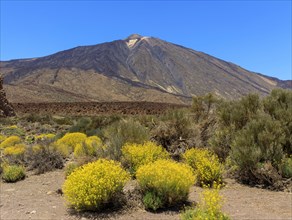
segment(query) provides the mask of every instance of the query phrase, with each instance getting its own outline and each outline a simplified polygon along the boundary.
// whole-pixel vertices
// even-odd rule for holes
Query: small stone
[[[31,214],[36,214],[36,210],[34,210],[29,213]]]
[[[49,191],[48,190],[47,195],[49,195],[53,194],[53,191]]]
[[[13,188],[11,188],[4,191],[9,192],[15,191],[15,189]]]
[[[52,206],[53,209],[56,209],[56,206]]]

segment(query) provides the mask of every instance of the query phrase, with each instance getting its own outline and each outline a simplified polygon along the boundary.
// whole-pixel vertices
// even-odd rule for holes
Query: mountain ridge
[[[38,102],[42,99],[49,102],[60,101],[127,101],[153,101],[162,102],[167,100],[174,103],[184,103],[189,102],[192,96],[213,92],[222,97],[231,99],[236,98],[251,92],[255,92],[264,95],[268,94],[272,89],[280,87],[291,88],[291,81],[282,80],[249,71],[237,65],[198,51],[152,37],[145,37],[137,34],[133,34],[123,40],[117,40],[89,46],[79,46],[43,57],[20,60],[0,61],[1,73],[4,77],[4,82],[7,89],[7,97],[13,102],[20,102],[29,99]],[[17,98],[17,94],[27,91],[27,97]],[[41,92],[40,97],[36,98],[32,95],[36,91]]]

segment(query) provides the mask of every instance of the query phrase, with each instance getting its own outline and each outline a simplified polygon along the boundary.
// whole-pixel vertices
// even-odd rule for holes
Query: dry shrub
[[[30,170],[34,170],[36,174],[40,174],[57,169],[62,169],[64,166],[63,160],[63,156],[57,151],[55,149],[53,146],[50,146],[38,145],[38,148],[34,150],[35,149],[31,148],[26,152],[26,161],[27,165]]]

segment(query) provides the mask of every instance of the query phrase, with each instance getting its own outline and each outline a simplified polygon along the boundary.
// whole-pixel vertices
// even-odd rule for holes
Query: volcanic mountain
[[[235,64],[227,62],[204,53],[152,37],[145,37],[134,34],[125,39],[89,46],[82,46],[60,52],[47,56],[38,58],[4,61],[0,62],[1,73],[4,77],[4,84],[7,94],[7,98],[12,102],[66,102],[89,101],[146,101],[180,103],[188,103],[193,96],[212,92],[222,97],[230,99],[237,98],[251,92],[266,95],[273,89],[279,87],[291,88],[291,81],[285,81],[248,71]]]

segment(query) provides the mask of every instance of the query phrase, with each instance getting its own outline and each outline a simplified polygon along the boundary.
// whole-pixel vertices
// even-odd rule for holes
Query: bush
[[[211,148],[214,152],[221,160],[221,161],[225,161],[228,157],[230,152],[231,146],[231,142],[232,142],[234,138],[235,132],[234,126],[228,126],[230,127],[225,127],[217,129],[214,133],[214,134],[211,139],[210,137],[209,143],[211,147]]]
[[[60,139],[56,142],[55,146],[58,151],[65,157],[68,157],[73,151],[74,153],[74,157],[95,156],[100,149],[103,148],[101,139],[99,137],[95,136],[87,137],[85,134],[81,133],[67,133]]]
[[[7,155],[20,156],[24,154],[26,148],[24,144],[16,144],[16,145],[8,147],[5,148],[3,152],[3,153],[6,157]]]
[[[283,148],[282,144],[284,140],[284,133],[282,129],[281,124],[277,121],[272,120],[270,116],[266,115],[262,115],[257,118],[251,121],[246,125],[245,129],[240,130],[236,135],[232,143],[231,150],[231,157],[233,162],[238,166],[240,179],[245,182],[256,181],[257,177],[254,171],[256,170],[257,164],[266,162],[271,161],[272,166],[276,168],[280,164],[283,157]]]
[[[281,163],[280,168],[280,169],[283,177],[288,178],[292,178],[292,157],[288,158],[287,157],[283,158],[283,159]]]
[[[61,138],[57,141],[57,145],[60,146],[65,147],[63,146],[67,147],[67,149],[68,153],[69,153],[73,152],[77,144],[83,143],[86,140],[87,136],[85,134],[77,132],[73,133],[68,133],[66,134]]]
[[[183,154],[183,158],[186,162],[188,164],[193,168],[196,175],[197,175],[198,181],[201,185],[205,185],[212,186],[214,182],[219,183],[223,182],[222,181],[223,166],[221,165],[217,156],[208,150],[206,149],[200,149],[192,148],[187,151]]]
[[[85,141],[76,145],[74,151],[74,156],[75,158],[79,157],[90,156],[95,156],[97,155],[99,151],[101,151],[105,150],[105,148],[102,144],[102,142],[100,138],[96,136],[92,136],[87,138],[86,137]]]
[[[264,112],[268,113],[273,119],[278,121],[281,123],[281,127],[285,135],[285,137],[283,143],[283,151],[288,155],[292,154],[292,94],[291,90],[276,89],[274,90],[273,90],[269,96],[268,96],[263,100]]]
[[[164,205],[162,200],[155,192],[149,191],[148,191],[143,198],[143,202],[144,206],[148,209],[156,211],[154,210],[156,210]]]
[[[133,119],[130,119],[126,120],[118,121],[110,125],[103,130],[104,135],[107,140],[107,156],[112,159],[116,160],[120,160],[122,153],[121,149],[124,144],[127,143],[134,143],[141,144],[149,140],[150,137],[149,132],[146,127],[142,126],[139,122],[133,120]]]
[[[36,136],[35,139],[37,141],[49,141],[53,140],[56,136],[55,134],[49,133],[47,134],[41,134]]]
[[[8,166],[4,167],[2,177],[3,180],[7,182],[16,182],[25,178],[25,171],[23,167],[22,166],[12,165],[10,166]]]
[[[151,209],[155,210],[159,208],[171,206],[181,202],[183,202],[187,199],[190,187],[195,183],[195,177],[190,166],[176,162],[168,160],[158,160],[153,163],[147,164],[142,166],[137,170],[136,177],[139,184],[143,192],[144,196],[144,204],[147,209]]]
[[[1,148],[3,149],[7,147],[13,146],[17,144],[21,143],[21,138],[17,136],[11,136],[7,138],[3,141],[2,142],[0,145],[0,150]]]
[[[24,136],[25,133],[24,133],[23,129],[20,128],[16,125],[11,125],[13,126],[4,127],[2,131],[5,134],[3,135],[10,136]]]
[[[30,169],[35,170],[36,175],[37,174],[41,174],[55,169],[59,169],[63,168],[64,164],[63,163],[63,159],[62,155],[51,146],[36,145],[38,146],[34,149],[33,147],[26,151],[26,162],[29,168]]]
[[[194,120],[191,115],[190,112],[185,109],[178,109],[169,111],[161,116],[161,120],[157,124],[151,131],[151,135],[154,140],[160,145],[169,151],[173,157],[176,158],[187,149],[189,145],[201,145],[201,135],[198,126],[194,122]]]
[[[76,170],[76,168],[78,168],[79,167],[77,163],[74,163],[72,162],[68,164],[65,166],[65,177],[68,177],[72,172]]]
[[[72,174],[67,177],[63,186],[63,191],[66,199],[72,207],[78,210],[100,210],[103,208],[115,199],[116,199],[117,194],[121,192],[125,184],[130,178],[129,174],[120,167],[120,164],[114,161],[102,159],[100,159],[95,162],[90,163],[76,169]]]
[[[168,153],[165,149],[160,146],[159,146],[152,142],[147,142],[143,144],[127,144],[123,146],[122,150],[123,156],[125,160],[128,164],[132,171],[136,172],[139,167],[146,164],[151,163],[159,159],[167,159],[170,157]]]
[[[181,219],[184,220],[226,220],[230,219],[228,216],[221,212],[222,204],[222,198],[219,194],[219,187],[215,189],[206,189],[202,192],[201,196],[201,200],[197,207],[194,209],[188,209],[181,215]]]

